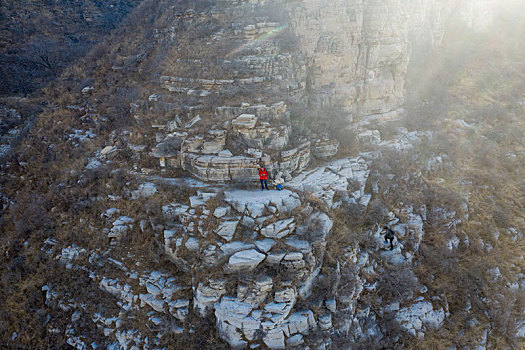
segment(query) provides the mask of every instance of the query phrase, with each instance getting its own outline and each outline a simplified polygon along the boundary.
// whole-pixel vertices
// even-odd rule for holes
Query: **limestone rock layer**
[[[438,45],[443,35],[442,13],[449,13],[452,6],[439,0],[412,2],[404,0],[339,0],[328,3],[320,0],[276,1],[218,1],[208,12],[184,14],[169,32],[159,30],[158,41],[175,44],[182,35],[198,35],[203,38],[187,46],[179,46],[163,72],[159,82],[159,91],[151,91],[148,101],[138,101],[131,107],[134,114],[155,111],[155,127],[160,127],[162,132],[157,134],[158,144],[153,153],[163,167],[178,167],[205,181],[227,181],[245,178],[257,178],[257,167],[263,163],[274,177],[288,178],[306,168],[312,156],[323,159],[333,156],[338,152],[338,142],[328,139],[326,130],[297,131],[290,119],[305,120],[308,113],[316,120],[325,120],[329,125],[334,117],[350,122],[368,118],[379,120],[396,119],[402,115],[405,96],[404,84],[411,53],[411,39],[418,47],[427,42],[430,48]],[[216,31],[201,33],[209,20],[217,21]],[[327,115],[326,110],[331,108],[337,111],[335,116]]]

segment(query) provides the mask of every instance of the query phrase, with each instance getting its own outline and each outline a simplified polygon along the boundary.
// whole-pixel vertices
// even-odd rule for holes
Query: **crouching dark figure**
[[[381,232],[381,233],[385,235],[385,244],[388,244],[388,241],[390,241],[390,250],[393,250],[393,241],[395,237],[395,233],[390,227],[386,226],[385,226]]]

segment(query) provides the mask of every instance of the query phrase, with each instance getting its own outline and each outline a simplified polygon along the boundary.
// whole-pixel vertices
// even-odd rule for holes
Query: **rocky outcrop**
[[[343,201],[354,204],[360,204],[366,207],[371,197],[370,195],[365,193],[365,188],[368,177],[370,173],[367,162],[361,158],[354,158],[350,159],[343,159],[336,161],[325,167],[321,167],[304,172],[295,178],[288,184],[291,188],[312,193],[316,197],[326,202],[329,207],[337,208]],[[342,201],[334,202],[336,193]],[[352,187],[354,191],[348,191]]]
[[[315,140],[312,146],[312,152],[314,156],[319,159],[327,159],[336,155],[338,151],[339,143],[338,141],[334,139],[323,138]]]
[[[164,234],[165,251],[174,263],[193,275],[197,270],[203,278],[193,282],[193,308],[201,316],[209,315],[214,309],[219,335],[233,347],[242,349],[250,344],[262,343],[271,348],[283,348],[288,344],[298,344],[304,341],[302,337],[317,327],[319,321],[326,330],[331,322],[326,316],[318,321],[318,315],[311,310],[293,308],[299,298],[306,299],[310,295],[314,279],[319,275],[327,239],[332,228],[332,221],[327,214],[307,208],[303,210],[300,196],[288,190],[269,192],[236,190],[225,190],[223,199],[215,209],[210,209],[212,201],[217,201],[215,193],[200,191],[189,199],[190,205],[175,203],[164,206],[163,210],[167,225]],[[310,217],[299,226],[295,218],[299,212]],[[275,269],[282,271],[277,279],[272,276]],[[219,217],[221,221],[214,221],[211,217]]]
[[[432,329],[437,329],[441,328],[446,314],[442,308],[438,308],[434,311],[432,304],[427,301],[421,301],[398,311],[396,315],[396,320],[405,331],[414,336],[424,337],[424,330],[426,326]]]
[[[283,12],[278,22],[257,17],[257,9],[266,6],[261,2],[228,2],[217,6],[217,11],[228,16],[244,12],[246,20],[232,19],[231,31],[225,29],[211,39],[210,44],[220,47],[228,37],[236,39],[240,46],[225,59],[215,59],[214,64],[204,58],[180,62],[200,70],[216,72],[214,77],[191,77],[172,75],[161,76],[160,84],[179,99],[191,99],[193,104],[180,109],[169,94],[152,93],[148,101],[136,102],[137,110],[163,111],[167,115],[178,114],[161,127],[165,132],[153,152],[163,167],[180,167],[203,181],[226,181],[240,179],[257,179],[257,166],[264,164],[273,176],[278,173],[287,180],[291,174],[305,170],[312,155],[320,159],[326,159],[335,155],[338,149],[338,141],[324,138],[290,139],[294,129],[290,123],[290,112],[286,103],[261,104],[261,97],[247,99],[239,105],[215,105],[214,101],[249,87],[250,95],[264,95],[269,102],[286,94],[290,104],[303,104],[306,100],[312,108],[337,107],[351,120],[362,120],[363,125],[394,120],[402,116],[405,96],[404,82],[410,55],[410,41],[430,43],[431,48],[438,45],[443,35],[443,21],[450,13],[453,6],[438,0],[415,2],[396,0],[340,1],[327,5],[321,0],[305,0],[296,2],[276,3],[271,5]],[[358,140],[362,143],[378,144],[381,140],[376,131],[359,130]],[[200,115],[198,111],[212,107],[213,115]],[[268,30],[261,41],[253,39]],[[290,35],[280,38],[287,31]],[[204,122],[207,130],[202,132]]]
[[[312,92],[312,100],[319,105],[340,105],[357,116],[386,113],[399,108],[404,100],[404,79],[409,57],[407,34],[407,16],[400,10],[398,1],[368,1],[336,2],[327,7],[323,1],[314,0],[293,3],[290,8],[291,25],[300,42],[300,47],[307,58],[307,66]]]
[[[222,182],[233,180],[249,180],[258,179],[258,168],[263,164],[273,176],[279,175],[288,178],[292,174],[305,170],[310,162],[312,152],[321,159],[326,159],[335,155],[338,148],[338,141],[329,139],[315,139],[314,143],[307,139],[290,140],[290,130],[287,107],[282,101],[270,106],[261,105],[251,106],[245,103],[238,107],[220,107],[216,109],[216,117],[222,121],[225,129],[212,129],[203,134],[198,133],[193,136],[188,136],[192,131],[193,125],[185,128],[187,132],[176,126],[178,123],[161,126],[165,130],[171,129],[175,131],[159,136],[159,142],[152,152],[152,156],[159,159],[161,167],[180,168],[186,170],[199,179],[207,181]],[[234,149],[225,149],[227,144],[235,144],[239,146]]]

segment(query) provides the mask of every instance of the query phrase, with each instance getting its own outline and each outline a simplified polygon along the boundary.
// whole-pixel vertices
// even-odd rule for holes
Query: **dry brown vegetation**
[[[524,241],[513,242],[506,232],[510,226],[525,232],[524,142],[523,73],[525,38],[518,22],[511,22],[487,35],[470,33],[455,38],[445,37],[445,46],[420,65],[434,67],[429,72],[416,65],[412,73],[407,119],[403,122],[408,129],[435,130],[434,138],[408,154],[384,153],[384,161],[374,166],[380,174],[394,173],[394,179],[380,178],[380,189],[390,188],[388,193],[382,192],[365,213],[354,207],[345,207],[333,213],[335,225],[327,247],[321,281],[314,291],[315,297],[328,298],[335,293],[337,258],[350,243],[374,250],[374,243],[364,231],[384,219],[385,209],[397,207],[400,202],[426,206],[428,214],[424,240],[417,257],[419,263],[414,272],[432,295],[444,296],[451,314],[442,330],[428,333],[424,341],[404,339],[390,347],[443,349],[447,346],[472,346],[485,328],[491,327],[490,341],[494,348],[521,348],[512,325],[525,303],[523,296],[507,295],[503,287],[525,268],[523,260]],[[195,21],[192,25],[203,27],[200,37],[192,37],[182,29],[172,44],[156,46],[152,22],[169,28],[177,8],[165,11],[166,1],[145,1],[110,39],[100,44],[77,65],[65,69],[62,79],[45,88],[44,98],[50,102],[39,116],[32,132],[6,161],[13,163],[8,175],[1,179],[2,192],[14,200],[0,218],[2,237],[0,244],[0,344],[10,347],[53,348],[64,346],[64,336],[48,333],[42,323],[45,297],[41,290],[42,285],[51,281],[57,286],[68,286],[60,292],[76,291],[78,300],[102,300],[110,297],[96,288],[84,290],[88,282],[85,273],[64,274],[62,265],[50,259],[38,248],[46,237],[53,237],[67,245],[73,242],[88,249],[110,248],[110,241],[101,231],[108,224],[100,219],[101,210],[115,206],[121,209],[121,214],[147,220],[161,217],[161,206],[171,202],[186,200],[193,192],[182,188],[161,189],[160,193],[140,202],[107,200],[107,194],[121,194],[137,185],[126,170],[112,172],[112,167],[130,169],[129,154],[123,153],[114,166],[83,172],[88,156],[104,145],[110,132],[136,126],[129,113],[129,103],[146,96],[152,85],[148,79],[166,74],[216,78],[220,70],[198,71],[176,59],[208,55],[205,45],[208,35],[219,30],[222,18]],[[177,274],[176,268],[162,253],[157,232],[149,226],[143,233],[137,224],[120,244],[128,249],[114,252],[125,261],[131,252],[147,268],[165,268]],[[298,110],[292,113],[303,134],[318,127],[340,139],[343,151],[352,153],[356,150],[352,135],[340,133],[345,114],[336,108],[323,114],[331,123],[309,117]],[[192,335],[165,340],[174,347],[205,348],[221,347],[213,321],[190,316],[196,332]],[[445,230],[438,216],[433,216],[434,209],[444,208],[468,215],[455,229],[459,238],[469,237],[470,245],[462,244],[453,254],[443,246],[452,233]],[[386,272],[378,285],[387,300],[405,296],[398,286],[410,286],[407,291],[415,289],[410,271],[391,271],[385,266]],[[95,130],[100,137],[76,147],[63,139],[74,128]],[[66,109],[66,105],[95,106],[98,113],[109,121],[95,126],[84,118],[85,113]],[[429,171],[424,170],[428,156],[446,154],[452,165]],[[502,281],[490,282],[486,270],[497,265],[503,276]],[[327,211],[325,204],[308,195],[304,200],[317,210]],[[198,43],[196,51],[177,53],[177,44]],[[237,44],[232,41],[220,46],[215,56],[221,57]],[[236,105],[244,100],[243,91],[237,91],[227,102]],[[87,97],[80,94],[81,87],[94,83],[94,93]],[[476,126],[474,130],[460,128],[457,123],[458,118]],[[480,326],[464,327],[473,314],[480,321]],[[121,40],[132,27],[136,35],[130,40]],[[13,331],[19,332],[18,345],[10,341]],[[353,270],[344,270],[343,274],[351,283]],[[195,2],[196,8],[206,8],[211,2]],[[464,312],[467,301],[472,303],[472,313]],[[273,274],[285,278],[287,271],[277,270]],[[495,303],[486,305],[484,297],[494,298]],[[478,240],[493,246],[490,253]],[[218,197],[208,210],[221,202]],[[506,45],[510,36],[514,45]],[[251,183],[234,185],[253,187]]]
[[[413,71],[414,80],[419,82],[412,89],[407,126],[423,127],[435,130],[434,141],[417,150],[423,154],[438,155],[447,154],[451,165],[424,174],[425,202],[430,213],[434,208],[443,207],[455,210],[458,216],[468,214],[456,228],[458,237],[468,237],[470,245],[460,244],[459,249],[452,253],[444,248],[444,241],[449,238],[440,226],[439,220],[430,216],[425,227],[426,234],[419,255],[420,264],[416,272],[422,283],[432,287],[433,293],[445,295],[451,315],[443,329],[428,335],[417,347],[443,348],[447,346],[470,346],[478,341],[483,329],[490,328],[488,343],[494,348],[519,348],[523,345],[515,336],[512,326],[523,309],[524,294],[504,295],[507,283],[514,281],[516,273],[523,270],[523,243],[512,241],[507,233],[508,227],[515,227],[522,233],[525,229],[525,190],[522,180],[525,162],[523,158],[525,125],[521,103],[524,89],[523,66],[516,63],[525,59],[523,44],[525,37],[517,16],[506,14],[505,18],[494,24],[493,30],[481,35],[463,30],[454,31],[455,38],[446,36],[442,50],[429,57],[433,71]],[[493,283],[486,270],[498,266],[504,279]],[[479,327],[465,327],[465,322],[475,316],[479,322]],[[459,118],[474,126],[471,130],[458,125]],[[468,314],[464,308],[469,300],[473,310]],[[481,241],[492,246],[489,252]],[[462,203],[468,206],[466,213]],[[485,297],[494,301],[487,303]]]

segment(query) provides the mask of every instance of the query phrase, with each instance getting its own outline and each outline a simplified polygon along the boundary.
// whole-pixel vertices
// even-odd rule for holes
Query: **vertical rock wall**
[[[287,5],[291,28],[298,39],[300,48],[306,57],[307,67],[307,90],[310,104],[317,107],[336,105],[345,109],[357,118],[371,115],[394,114],[403,105],[405,98],[404,80],[412,51],[427,52],[437,47],[443,39],[446,20],[454,15],[474,29],[484,28],[490,23],[495,5],[495,0],[448,1],[444,0],[338,0],[330,2],[330,7],[323,0],[302,0]]]

